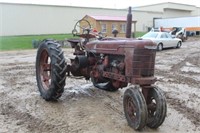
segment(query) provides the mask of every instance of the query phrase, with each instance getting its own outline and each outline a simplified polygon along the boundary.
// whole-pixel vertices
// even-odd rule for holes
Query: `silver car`
[[[172,37],[169,33],[165,32],[149,32],[147,33],[140,38],[141,39],[149,39],[156,43],[157,45],[157,50],[160,51],[164,49],[162,48],[167,48],[171,47],[180,48],[182,44],[182,40],[181,39]]]

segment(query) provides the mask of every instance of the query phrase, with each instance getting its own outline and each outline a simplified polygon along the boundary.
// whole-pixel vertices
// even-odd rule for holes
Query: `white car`
[[[139,38],[142,39],[149,39],[156,43],[157,45],[157,50],[160,51],[164,49],[162,48],[167,48],[171,47],[180,48],[182,44],[182,40],[181,39],[172,37],[169,33],[165,32],[149,32],[147,33],[141,37]]]

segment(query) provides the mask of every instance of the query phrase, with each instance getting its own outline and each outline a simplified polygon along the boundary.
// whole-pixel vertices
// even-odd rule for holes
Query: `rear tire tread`
[[[60,44],[58,44],[55,40],[51,40],[50,39],[42,41],[38,49],[36,60],[36,74],[38,87],[41,95],[44,99],[48,101],[51,100],[55,100],[59,98],[62,94],[64,91],[65,81],[66,77],[65,72],[66,74],[66,67],[65,60]],[[39,72],[39,64],[41,54],[44,49],[46,49],[48,53],[49,57],[53,63],[51,65],[51,83],[48,90],[44,90],[41,79]],[[56,64],[53,64],[54,63]]]

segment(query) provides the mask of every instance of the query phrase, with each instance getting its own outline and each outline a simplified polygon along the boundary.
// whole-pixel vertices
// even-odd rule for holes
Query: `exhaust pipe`
[[[131,11],[132,11],[131,7],[129,7],[128,15],[127,16],[127,20],[126,33],[126,38],[131,38],[132,24],[132,15]]]

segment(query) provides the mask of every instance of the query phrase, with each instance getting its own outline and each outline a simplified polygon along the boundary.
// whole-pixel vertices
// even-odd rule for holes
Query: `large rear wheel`
[[[42,41],[38,49],[36,59],[36,76],[37,84],[40,93],[43,98],[48,101],[49,100],[55,100],[59,98],[62,94],[64,90],[66,76],[66,68],[65,59],[63,53],[63,52],[60,47],[62,46],[55,41],[51,40],[45,40],[43,41]]]
[[[146,125],[147,119],[147,108],[145,100],[142,93],[141,92],[138,87],[133,88],[131,87],[125,91],[123,100],[124,112],[129,125],[130,126],[136,130],[140,130]]]

